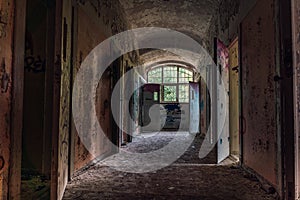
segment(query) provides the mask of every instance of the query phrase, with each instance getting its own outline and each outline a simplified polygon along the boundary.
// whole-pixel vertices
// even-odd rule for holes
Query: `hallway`
[[[0,200],[125,199],[181,199],[300,200],[300,0],[0,0]]]
[[[276,194],[268,194],[263,188],[257,179],[244,171],[240,167],[229,160],[225,161],[219,165],[210,165],[202,164],[197,160],[199,143],[201,143],[201,137],[197,137],[191,147],[178,161],[167,167],[151,173],[134,174],[118,171],[105,165],[106,160],[113,160],[114,156],[98,163],[91,167],[87,170],[78,174],[68,184],[63,199],[67,200],[84,199],[96,200],[101,199],[120,199],[124,200],[141,199],[150,200],[170,199],[187,200],[191,199],[212,200],[271,200],[276,199]],[[163,132],[150,137],[143,138],[141,135],[131,143],[120,149],[132,152],[148,152],[163,147],[166,143],[172,139],[172,133]],[[126,163],[120,163],[120,165],[126,165]]]

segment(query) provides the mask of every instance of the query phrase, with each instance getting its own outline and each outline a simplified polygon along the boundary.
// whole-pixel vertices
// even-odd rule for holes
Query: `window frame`
[[[149,83],[149,73],[151,73],[151,71],[161,68],[160,72],[161,74],[159,79],[162,81],[158,82],[150,82],[153,83],[160,84],[160,96],[159,98],[161,103],[184,103],[188,104],[189,102],[189,91],[187,91],[188,95],[188,101],[180,101],[179,95],[179,89],[180,85],[188,85],[189,87],[189,83],[185,82],[179,82],[180,78],[186,78],[184,77],[180,77],[179,69],[183,69],[191,73],[191,78],[192,80],[188,82],[194,81],[195,75],[193,70],[188,68],[187,66],[183,66],[174,64],[164,64],[166,65],[162,65],[156,66],[147,71],[147,83]],[[175,86],[176,88],[176,101],[165,101],[164,96],[164,86]],[[169,67],[176,67],[176,76],[177,81],[175,82],[165,82],[164,79],[164,69]]]

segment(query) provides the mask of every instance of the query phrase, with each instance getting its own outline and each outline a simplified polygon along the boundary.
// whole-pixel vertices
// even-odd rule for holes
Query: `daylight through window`
[[[186,68],[179,66],[175,66],[165,65],[167,66],[162,66],[151,69],[148,73],[148,83],[153,83],[160,84],[161,86],[161,94],[160,98],[162,102],[170,102],[189,103],[189,82],[194,80],[193,72],[190,70]]]

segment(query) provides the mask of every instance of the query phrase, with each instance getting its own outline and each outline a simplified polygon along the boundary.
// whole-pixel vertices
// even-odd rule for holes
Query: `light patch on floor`
[[[243,200],[269,200],[276,199],[276,194],[267,194],[261,187],[259,181],[248,174],[238,166],[234,165],[232,160],[227,160],[225,164],[221,165],[216,165],[212,163],[208,164],[198,158],[199,145],[201,145],[203,138],[197,136],[194,142],[184,155],[179,158],[176,162],[169,166],[153,172],[136,174],[117,171],[104,165],[104,162],[100,162],[81,174],[77,176],[68,184],[64,197],[65,200],[78,199],[120,199],[124,200],[141,199],[199,199],[214,200],[218,199]],[[146,137],[140,136],[134,139],[132,143],[128,144],[124,149],[134,152],[148,152],[162,147],[172,140],[172,133],[167,133],[163,134],[157,134],[151,137]],[[205,161],[212,161],[213,155]]]

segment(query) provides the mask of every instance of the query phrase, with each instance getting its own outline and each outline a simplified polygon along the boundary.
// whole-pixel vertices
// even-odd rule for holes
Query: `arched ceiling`
[[[181,32],[189,36],[201,44],[205,48],[206,48],[212,45],[206,43],[211,40],[211,36],[212,30],[210,30],[212,23],[215,23],[215,18],[220,4],[220,0],[119,0],[126,14],[129,24],[131,24],[132,28],[153,27],[167,28]],[[139,50],[141,64],[142,63],[148,65],[152,63],[174,60],[189,63],[197,67],[202,61],[198,59],[194,59],[189,56],[180,56],[172,55],[168,53],[152,49]]]
[[[206,39],[213,17],[216,13],[220,0],[119,0],[124,9],[129,21],[133,28],[150,27],[158,27],[169,28],[174,30],[179,31],[188,35],[200,43]]]
[[[145,67],[152,66],[153,64],[160,63],[166,61],[182,62],[192,66],[196,68],[199,67],[204,66],[208,64],[212,64],[213,60],[205,56],[209,56],[210,55],[204,53],[202,54],[194,54],[191,52],[182,50],[176,54],[176,50],[175,52],[166,51],[162,50],[153,50],[148,52],[141,55],[140,58],[140,64],[144,66]]]

